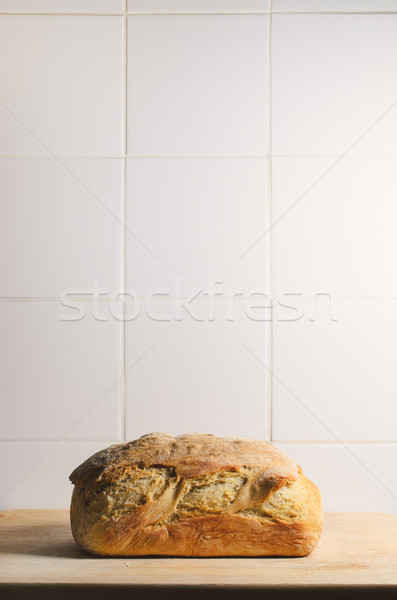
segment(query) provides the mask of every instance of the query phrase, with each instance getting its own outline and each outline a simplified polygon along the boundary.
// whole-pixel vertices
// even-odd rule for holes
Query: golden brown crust
[[[149,554],[189,556],[303,556],[311,552],[320,537],[322,520],[320,494],[315,485],[303,476],[299,465],[266,442],[217,437],[203,434],[189,434],[176,437],[155,432],[127,444],[116,445],[98,453],[86,461],[72,473],[71,479],[75,485],[71,509],[72,531],[76,541],[81,547],[95,554],[132,556]]]
[[[230,468],[245,466],[259,466],[265,468],[267,473],[284,478],[296,478],[301,470],[296,463],[280,451],[263,441],[234,438],[221,438],[208,434],[190,433],[175,437],[166,433],[154,432],[141,437],[128,443],[111,446],[95,454],[74,470],[70,476],[71,483],[78,484],[89,478],[94,477],[98,480],[105,473],[119,466],[140,464],[144,466],[159,465],[175,467],[176,473],[182,477],[189,478],[198,477]]]

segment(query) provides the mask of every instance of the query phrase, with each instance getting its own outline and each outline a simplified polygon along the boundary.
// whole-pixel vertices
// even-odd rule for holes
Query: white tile
[[[5,132],[0,141],[0,154],[48,153],[46,149],[55,154],[94,155],[111,155],[120,153],[122,145],[122,17],[81,17],[2,15],[0,19],[0,92],[1,96],[0,115],[0,128]]]
[[[360,153],[397,152],[397,120],[391,111],[376,125],[377,120],[395,103],[397,96],[397,80],[389,75],[394,71],[397,58],[397,15],[273,15],[272,96],[272,145],[274,154],[302,154],[343,153],[354,145],[353,152]],[[356,143],[372,126],[372,130]]]
[[[263,154],[266,149],[267,47],[267,16],[258,15],[195,16],[134,16],[128,18],[128,154]]]
[[[0,160],[2,206],[0,222],[0,267],[2,274],[0,282],[0,296],[59,296],[62,291],[69,288],[86,288],[91,286],[96,279],[102,287],[114,290],[120,286],[121,225],[121,161],[100,159],[62,159],[63,165],[54,159],[4,159]]]
[[[269,0],[128,0],[128,11],[132,13],[137,12],[214,12],[253,11],[264,11],[269,9]]]
[[[301,466],[306,476],[317,484],[320,490],[323,501],[323,507],[325,511],[357,512],[383,512],[397,514],[397,481],[394,470],[390,467],[397,462],[397,444],[391,444],[349,444],[346,448],[338,444],[275,444],[278,448],[298,462]]]
[[[184,309],[178,301],[158,300],[141,307],[139,317],[126,323],[126,369],[135,364],[134,368],[126,374],[126,416],[127,438],[131,439],[151,431],[166,431],[174,434],[192,431],[266,439],[267,434],[266,419],[266,372],[257,361],[250,356],[243,344],[250,348],[260,360],[264,360],[266,341],[266,322],[249,319],[243,303],[236,303],[234,316],[229,312],[232,306],[221,300],[216,300],[213,316],[207,299],[184,303]],[[127,311],[129,317],[133,316],[132,308]],[[139,360],[149,347],[151,349]]]
[[[146,247],[142,246],[132,235],[127,235],[127,287],[142,295],[149,295],[155,290],[168,290],[171,296],[180,295],[190,296],[199,292],[213,294],[213,282],[218,281],[214,288],[217,294],[230,295],[237,293],[248,295],[254,292],[265,292],[266,258],[263,246],[255,247],[245,258],[239,258],[266,227],[266,163],[264,159],[218,159],[130,159],[127,163],[127,227],[134,230]]]
[[[2,475],[0,485],[0,510],[25,508],[50,509],[66,509],[70,507],[71,495],[74,488],[69,480],[70,473],[82,462],[96,452],[116,442],[104,441],[103,442],[69,443],[59,443],[55,445],[51,443],[0,443],[0,462],[2,466]]]
[[[0,12],[13,13],[97,13],[123,13],[123,0],[0,0]]]
[[[279,308],[275,311],[273,326],[273,440],[318,440],[377,441],[391,441],[395,439],[397,381],[395,375],[395,358],[397,351],[397,329],[396,322],[397,300],[316,300],[300,301],[294,297],[289,303],[299,309],[296,313]]]
[[[272,0],[272,9],[275,11],[290,11],[335,12],[354,12],[377,11],[397,11],[397,4],[396,0]]]
[[[106,321],[93,318],[93,306],[87,302],[82,307],[87,309],[87,315],[79,320],[65,321],[65,316],[82,315],[78,310],[62,306],[60,302],[4,302],[0,303],[1,336],[0,341],[0,359],[2,367],[2,406],[0,424],[0,438],[4,440],[56,440],[65,434],[65,439],[89,440],[112,439],[120,436],[120,389],[118,381],[121,372],[120,357],[120,322],[111,316],[109,304],[104,303],[99,314]]]
[[[286,293],[303,293],[311,296],[317,293],[326,293],[339,296],[397,296],[396,266],[397,242],[395,231],[397,208],[395,197],[395,175],[397,164],[397,157],[360,158],[346,157],[333,167],[336,158],[283,158],[273,159],[273,210],[272,221],[274,225],[271,231],[273,247],[273,288],[276,296]],[[264,239],[258,245],[264,247]]]

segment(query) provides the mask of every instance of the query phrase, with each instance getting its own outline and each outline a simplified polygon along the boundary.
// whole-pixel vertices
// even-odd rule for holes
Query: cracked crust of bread
[[[322,522],[321,498],[317,487],[304,476],[300,468],[294,461],[266,442],[233,438],[223,438],[202,434],[188,434],[176,437],[161,433],[152,433],[129,443],[112,446],[94,455],[72,472],[70,479],[75,485],[72,498],[71,521],[73,535],[78,545],[91,553],[106,556],[162,555],[195,556],[304,556],[310,553],[320,538]]]

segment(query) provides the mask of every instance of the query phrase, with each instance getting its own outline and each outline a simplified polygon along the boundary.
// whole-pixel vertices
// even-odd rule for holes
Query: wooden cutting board
[[[172,598],[189,600],[193,598],[296,598],[298,592],[304,592],[304,598],[393,598],[397,600],[397,516],[372,513],[329,513],[325,515],[323,535],[318,546],[310,556],[303,558],[107,558],[93,557],[78,549],[71,536],[68,510],[8,510],[0,513],[0,599],[17,598],[95,599],[110,598],[123,599]]]

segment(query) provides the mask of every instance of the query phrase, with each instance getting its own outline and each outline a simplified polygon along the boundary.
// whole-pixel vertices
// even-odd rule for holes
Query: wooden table
[[[113,598],[117,600],[158,598],[185,600],[200,598],[278,599],[303,597],[321,600],[328,598],[397,598],[397,516],[372,513],[330,513],[325,515],[324,529],[320,544],[310,556],[303,558],[102,558],[91,556],[78,549],[71,536],[68,510],[8,510],[0,513],[0,598],[5,600],[17,598],[94,599]]]

